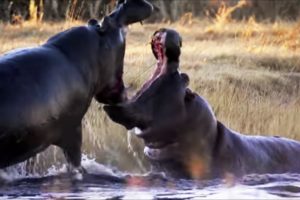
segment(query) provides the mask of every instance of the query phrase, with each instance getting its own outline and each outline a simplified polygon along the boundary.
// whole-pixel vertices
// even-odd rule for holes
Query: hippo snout
[[[136,122],[132,119],[133,117],[132,113],[127,109],[125,104],[119,104],[115,105],[105,105],[103,108],[104,110],[108,115],[111,119],[113,121],[117,123],[119,123],[123,125],[129,130],[135,127]]]
[[[146,19],[147,18],[151,15],[154,9],[152,5],[153,4],[151,4],[145,0],[128,0],[121,4],[120,3],[118,14],[117,14],[119,22],[122,24],[127,25],[134,23],[139,22]]]

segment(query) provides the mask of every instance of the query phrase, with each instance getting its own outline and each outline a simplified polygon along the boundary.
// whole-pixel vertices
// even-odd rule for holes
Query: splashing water
[[[245,176],[241,179],[229,184],[227,180],[218,179],[206,181],[180,180],[176,180],[159,176],[150,174],[146,175],[138,175],[126,174],[103,165],[96,162],[94,158],[90,158],[83,154],[82,163],[87,172],[81,181],[76,181],[72,180],[67,172],[65,164],[60,167],[52,166],[48,169],[46,175],[42,176],[37,174],[28,174],[26,171],[26,163],[22,163],[2,170],[0,174],[2,179],[5,178],[10,181],[2,184],[0,188],[0,199],[39,199],[43,198],[58,199],[64,198],[67,199],[146,199],[250,199],[248,198],[278,199],[286,197],[300,197],[300,174],[268,174],[258,175],[254,174]]]

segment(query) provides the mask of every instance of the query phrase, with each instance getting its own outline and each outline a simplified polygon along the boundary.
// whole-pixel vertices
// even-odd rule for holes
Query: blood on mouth
[[[137,93],[135,97],[136,98],[148,88],[149,88],[152,83],[166,71],[166,67],[167,59],[165,53],[165,46],[166,32],[164,32],[160,31],[162,32],[157,32],[152,38],[151,44],[153,49],[153,53],[154,53],[157,60],[157,62],[155,70],[150,79],[144,83],[140,90]]]

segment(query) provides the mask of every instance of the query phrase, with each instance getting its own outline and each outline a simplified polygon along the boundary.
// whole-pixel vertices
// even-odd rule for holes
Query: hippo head
[[[181,38],[176,31],[168,29],[160,29],[153,34],[151,45],[153,54],[157,60],[157,66],[154,73],[148,81],[146,81],[142,87],[131,100],[121,104],[110,106],[105,106],[104,109],[108,114],[112,120],[123,125],[128,129],[136,127],[146,131],[148,127],[165,125],[167,123],[173,123],[171,119],[167,117],[175,115],[179,117],[184,114],[184,103],[185,89],[188,83],[188,76],[185,74],[180,74],[178,71],[179,61],[181,42]],[[165,105],[167,104],[171,106],[166,106],[160,107],[160,105]]]
[[[173,143],[175,138],[174,136],[177,135],[177,129],[174,125],[186,118],[186,90],[189,80],[188,76],[185,74],[180,74],[178,71],[180,51],[182,41],[180,36],[176,31],[169,29],[160,29],[153,34],[151,43],[152,51],[157,61],[157,66],[149,80],[144,83],[142,87],[131,100],[121,104],[104,106],[104,109],[112,120],[123,125],[128,129],[131,129],[137,126],[142,132],[137,135],[145,140],[146,147],[153,147],[157,141],[164,141],[156,145],[161,147]],[[168,133],[164,133],[167,129]]]
[[[104,18],[100,25],[97,20],[93,19],[88,22],[88,26],[93,29],[96,29],[102,39],[101,42],[100,52],[102,53],[101,59],[99,62],[101,67],[106,69],[108,71],[100,71],[101,75],[101,83],[105,82],[107,85],[102,85],[98,88],[95,96],[98,101],[102,103],[109,104],[114,104],[126,100],[127,98],[123,81],[123,71],[125,48],[126,29],[127,25],[137,22],[141,21],[149,17],[153,9],[152,5],[145,0],[125,0],[119,2],[115,10],[110,14]]]
[[[210,106],[205,100],[187,88],[189,81],[188,75],[178,72],[179,60],[181,43],[181,39],[178,33],[172,30],[166,29],[161,29],[154,33],[151,44],[153,53],[157,60],[157,68],[152,76],[130,101],[112,106],[105,106],[104,109],[112,120],[123,125],[128,129],[136,127],[140,129],[136,134],[138,137],[142,138],[145,144],[144,153],[153,164],[157,164],[166,171],[176,176],[183,177],[188,177],[192,176],[189,167],[189,163],[193,156],[202,151],[203,143],[212,144],[216,135],[210,133],[214,132],[217,122]],[[211,144],[210,150],[215,147]]]

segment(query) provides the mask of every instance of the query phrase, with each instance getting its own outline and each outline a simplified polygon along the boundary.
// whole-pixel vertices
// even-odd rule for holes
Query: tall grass
[[[196,20],[183,26],[179,23],[169,24],[147,24],[142,26],[138,24],[131,26],[128,34],[125,61],[125,81],[132,93],[137,90],[153,71],[155,61],[151,51],[149,43],[152,33],[160,27],[175,28],[183,36],[183,43],[180,70],[187,73],[191,79],[190,88],[206,98],[211,104],[219,120],[234,130],[247,134],[270,135],[277,135],[300,140],[300,64],[299,33],[299,23],[279,21],[275,23],[258,23],[253,19],[242,22],[230,21],[214,27],[213,21],[205,20]],[[130,172],[144,172],[149,168],[146,160],[143,156],[142,143],[133,136],[129,137],[126,130],[118,124],[112,123],[108,117],[103,113],[101,105],[93,102],[83,122],[84,128],[84,141],[83,150],[86,154],[100,162]],[[60,23],[24,24],[22,28],[9,25],[1,24],[0,47],[0,53],[20,47],[33,46],[41,44],[50,36],[71,26],[75,26],[82,23],[74,22],[72,23]],[[63,159],[53,148],[39,156],[39,168],[44,169],[56,162],[60,164]],[[298,37],[292,35],[298,33]]]

